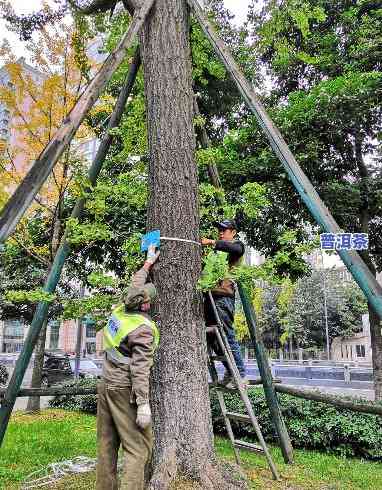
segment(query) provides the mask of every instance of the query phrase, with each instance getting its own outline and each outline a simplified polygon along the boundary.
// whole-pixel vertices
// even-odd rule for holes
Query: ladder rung
[[[222,386],[218,383],[220,382],[209,382],[208,384],[210,389],[217,388],[218,388]]]
[[[227,390],[225,391],[230,392],[237,391],[237,387],[233,389],[227,388],[219,382],[220,383],[209,383],[210,388],[218,388],[222,390],[222,391]],[[247,388],[253,386],[261,385],[262,383],[261,377],[257,379],[253,380],[249,380],[246,385]],[[277,378],[273,380],[273,383],[277,384],[282,383],[282,380]]]
[[[227,361],[226,357],[224,356],[210,356],[211,361],[215,362],[218,361],[222,362]]]
[[[244,441],[238,440],[234,440],[234,446],[238,448],[239,449],[245,449],[253,452],[260,453],[264,453],[264,451],[262,447],[258,446],[255,444]]]
[[[241,422],[252,423],[251,418],[247,415],[238,413],[230,412],[226,412],[226,416],[231,419],[241,421]]]
[[[209,333],[215,333],[217,326],[209,326],[211,327],[206,327],[206,332]]]
[[[217,385],[215,384],[214,386],[217,390],[229,393],[233,393],[238,391],[239,390],[235,387],[236,388],[228,388],[225,386],[218,383]]]
[[[235,387],[236,388],[228,388],[220,383],[221,382],[210,382],[209,384],[209,388],[211,389],[215,389],[221,391],[229,393],[231,393],[231,394],[236,392],[239,390]]]

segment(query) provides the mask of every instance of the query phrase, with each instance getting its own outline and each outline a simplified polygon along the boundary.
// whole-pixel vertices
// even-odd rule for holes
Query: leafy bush
[[[328,452],[333,452],[348,456],[382,455],[382,417],[364,414],[336,408],[327,404],[301,399],[280,393],[278,397],[284,418],[294,448],[304,448],[324,450]],[[270,415],[262,389],[252,389],[248,392],[256,416],[261,427],[264,437],[267,441],[277,443],[277,436]],[[49,403],[51,407],[80,411],[95,415],[97,411],[97,399],[96,395],[75,396],[71,395],[60,395],[53,398]],[[213,393],[211,399],[211,405],[214,429],[215,433],[225,434],[225,428],[217,398]],[[250,441],[256,441],[256,436],[252,426],[232,421],[235,437]],[[244,406],[238,394],[224,394],[227,409],[232,412],[245,413]],[[94,382],[87,380],[83,380],[76,383],[68,383],[63,386],[76,386],[89,387],[94,386]]]
[[[5,365],[0,364],[0,385],[6,385],[9,377],[9,374]]]
[[[68,410],[79,411],[90,414],[96,415],[97,411],[97,397],[94,393],[94,395],[57,395],[49,401],[49,406],[53,408],[60,408]],[[82,380],[69,382],[62,385],[62,387],[94,387],[95,385],[94,380],[84,379]]]
[[[288,395],[280,394],[278,397],[284,418],[293,446],[297,448],[308,448],[324,450],[350,456],[357,456],[371,454],[377,454],[382,455],[382,417],[364,414],[336,408],[330,405],[297,398]],[[253,389],[248,392],[255,412],[266,440],[276,442],[277,438],[262,389]],[[215,433],[225,433],[225,428],[216,396],[212,395],[211,401],[214,429]],[[252,426],[232,421],[235,436],[250,441],[257,440]],[[226,394],[225,397],[227,409],[232,412],[245,413],[244,406],[239,396],[235,394]]]

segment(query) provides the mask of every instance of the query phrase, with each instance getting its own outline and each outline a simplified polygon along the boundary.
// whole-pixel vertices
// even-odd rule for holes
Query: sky
[[[245,20],[248,7],[250,0],[224,0],[225,5],[235,16],[234,22],[240,23]],[[0,40],[5,38],[10,42],[17,57],[23,56],[24,52],[23,43],[19,41],[17,36],[6,29],[5,22],[0,18]],[[16,13],[21,14],[28,14],[38,9],[42,5],[42,0],[29,0],[28,2],[25,0],[12,0],[11,3]],[[0,62],[2,61],[0,57]]]

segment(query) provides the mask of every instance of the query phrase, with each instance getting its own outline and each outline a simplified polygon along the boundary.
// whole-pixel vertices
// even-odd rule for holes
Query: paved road
[[[20,397],[16,399],[14,410],[14,411],[19,410],[25,410],[27,406],[28,397]],[[21,387],[25,387],[25,388],[30,386],[32,373],[32,369],[29,367],[26,372],[26,374]],[[48,402],[51,397],[41,397],[41,405],[42,407],[46,407],[48,406]],[[7,367],[10,377],[14,368],[7,365]]]
[[[322,392],[337,395],[360,397],[370,400],[374,400],[375,396],[372,381],[367,381],[353,380],[349,383],[345,383],[343,375],[343,369],[319,367],[314,366],[313,373],[306,370],[306,366],[297,365],[287,366],[282,366],[275,364],[272,368],[274,377],[281,379],[283,384],[291,386],[309,389],[317,389]],[[259,377],[259,372],[255,362],[250,362],[246,364],[247,370],[247,375],[249,379],[254,379]],[[365,379],[369,378],[361,375],[371,370],[359,368],[358,374],[357,378]],[[312,374],[320,378],[307,378]],[[217,371],[222,372],[222,365]]]
[[[345,383],[343,379],[343,370],[314,367],[313,376],[320,376],[320,379],[309,379],[305,376],[307,375],[306,366],[297,365],[284,367],[281,367],[277,363],[273,368],[274,374],[277,378],[281,378],[283,384],[298,387],[311,389],[316,388],[325,393],[350,396],[361,397],[370,400],[374,400],[374,396],[373,383],[369,381],[354,380],[349,383]],[[256,363],[250,361],[247,365],[248,377],[251,379],[258,378],[259,374]],[[27,403],[27,397],[17,399],[15,406],[15,410],[25,410]],[[22,387],[29,387],[31,378],[31,368],[26,371],[26,375]],[[41,405],[46,408],[50,397],[41,397]],[[11,373],[10,365],[8,368]],[[219,370],[221,372],[222,365]]]

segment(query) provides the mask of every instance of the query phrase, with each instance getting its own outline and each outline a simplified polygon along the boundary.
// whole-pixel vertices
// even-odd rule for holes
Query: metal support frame
[[[255,312],[251,301],[245,287],[240,283],[238,283],[238,289],[247,323],[250,334],[256,353],[256,359],[262,381],[267,404],[271,414],[271,418],[275,426],[284,460],[287,463],[293,463],[293,449],[287,428],[282,415],[274,385],[271,371],[268,362],[267,354],[263,344],[261,336],[257,328]]]
[[[273,476],[276,481],[280,479],[277,469],[273,461],[261,431],[259,424],[255,415],[245,387],[243,383],[226,336],[215,302],[210,291],[208,297],[212,307],[217,324],[215,328],[215,334],[235,382],[237,389],[246,409],[249,418],[249,422],[253,427],[261,447],[264,453]],[[229,414],[227,411],[222,393],[219,393],[218,387],[218,398],[229,436],[233,446],[236,460],[239,464],[239,456],[236,447],[239,446],[241,441],[235,441],[232,429],[229,419]],[[216,374],[212,377],[216,380]]]
[[[268,139],[272,148],[282,164],[293,184],[316,221],[326,232],[339,233],[342,231],[323,202],[308,178],[300,167],[281,134],[267,113],[259,98],[254,92],[252,87],[242,73],[225,44],[221,41],[197,0],[187,0],[208,39],[233,79],[240,93],[255,116]],[[363,291],[367,299],[378,316],[382,319],[382,288],[378,283],[376,279],[360,256],[356,251],[339,250],[338,253],[355,280]]]
[[[39,335],[41,329],[44,322],[48,315],[49,305],[46,301],[41,301],[38,304],[30,327],[21,352],[16,363],[13,373],[1,403],[0,414],[0,447],[3,441],[14,404]],[[109,120],[108,126],[102,139],[96,155],[89,170],[88,177],[91,184],[95,184],[102,167],[103,163],[113,140],[110,130],[118,126],[122,117],[127,101],[135,81],[137,73],[141,63],[140,56],[138,47],[135,55],[117,101],[113,112]],[[64,264],[70,252],[70,246],[67,240],[68,234],[66,229],[56,254],[43,289],[45,292],[53,293],[60,279]],[[78,198],[71,214],[71,218],[76,218],[81,216],[85,202],[85,198]]]

